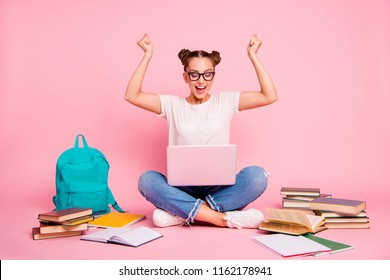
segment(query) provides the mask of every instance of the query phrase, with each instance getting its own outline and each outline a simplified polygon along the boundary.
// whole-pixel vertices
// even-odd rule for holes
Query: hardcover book
[[[308,233],[315,233],[326,229],[325,225],[325,218],[321,216],[316,216],[309,212],[311,211],[306,211],[286,209],[266,209],[266,213],[270,216],[264,221],[260,223],[259,229],[267,231],[283,233],[294,235],[300,235]]]
[[[314,214],[319,216],[323,216],[326,218],[336,218],[353,217],[367,217],[366,211],[364,211],[364,210],[355,215],[342,213],[338,213],[329,211],[313,210]]]
[[[320,189],[318,188],[308,188],[290,187],[282,187],[280,191],[282,195],[296,195],[311,196],[316,197],[320,196]]]
[[[325,217],[325,221],[326,225],[330,223],[367,223],[369,222],[369,218],[367,217],[342,217],[336,218],[338,217],[332,218]]]
[[[81,231],[88,230],[88,226],[87,223],[71,226],[67,225],[55,224],[44,223],[40,223],[40,233],[54,233],[58,232],[77,231]]]
[[[335,198],[328,198],[320,197],[310,201],[310,209],[315,210],[333,211],[334,212],[355,215],[362,211],[366,209],[366,202],[364,201],[354,200]]]
[[[73,219],[67,220],[60,222],[55,222],[44,220],[40,220],[38,221],[42,224],[57,225],[73,226],[81,224],[85,224],[89,222],[94,220],[94,216],[90,215],[86,216],[85,216]]]
[[[39,227],[34,227],[32,230],[32,236],[34,240],[48,239],[51,238],[68,237],[82,235],[83,233],[83,231],[71,231],[59,232],[45,233],[41,233]]]
[[[294,200],[305,201],[311,201],[318,197],[313,196],[297,195],[287,195],[283,198]],[[320,194],[320,197],[332,197],[332,195],[330,194]]]
[[[55,222],[60,223],[64,221],[90,215],[92,214],[92,208],[69,208],[61,210],[48,212],[39,214],[38,217],[39,221],[40,220]]]
[[[68,225],[76,225],[80,224],[87,223],[94,220],[94,216],[90,215],[86,216],[85,216],[68,220],[62,222],[59,224]]]
[[[358,222],[354,223],[326,223],[326,227],[329,229],[369,229],[370,227],[370,226],[369,222]]]
[[[309,201],[293,199],[285,198],[283,198],[282,201],[282,206],[285,208],[294,208],[309,209]]]
[[[314,196],[296,195],[285,195],[282,199],[282,204],[283,208],[287,208],[304,209],[310,209],[310,205],[309,202],[317,198],[319,196]],[[331,197],[331,195],[329,194],[320,194],[320,197]]]

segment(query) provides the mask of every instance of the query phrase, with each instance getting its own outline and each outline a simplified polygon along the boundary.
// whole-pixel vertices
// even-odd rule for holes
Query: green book
[[[342,243],[327,239],[312,235],[313,234],[305,234],[303,236],[309,239],[325,246],[331,249],[332,251],[329,253],[334,253],[349,250],[354,248],[350,245]],[[329,254],[326,252],[325,253],[321,253],[315,255],[317,256],[327,254]]]

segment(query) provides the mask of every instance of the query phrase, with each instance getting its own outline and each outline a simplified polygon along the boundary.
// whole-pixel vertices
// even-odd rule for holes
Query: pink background
[[[357,1],[348,0],[316,1],[179,1],[103,1],[1,0],[0,5],[0,170],[2,236],[0,240],[0,259],[36,259],[155,258],[278,259],[277,255],[253,243],[250,238],[261,232],[254,230],[230,230],[207,227],[156,229],[164,233],[164,238],[134,251],[127,247],[82,242],[75,238],[35,241],[30,238],[31,227],[37,226],[36,215],[53,209],[52,199],[55,189],[55,164],[60,153],[73,145],[76,134],[83,133],[90,145],[99,149],[106,155],[111,165],[109,185],[123,208],[147,214],[147,219],[141,223],[152,227],[151,214],[154,208],[139,195],[137,188],[138,175],[145,170],[154,169],[165,172],[165,148],[167,144],[167,126],[165,120],[124,102],[124,94],[129,78],[142,56],[142,51],[136,44],[146,31],[156,47],[144,84],[144,89],[152,92],[187,96],[188,89],[182,78],[182,67],[176,55],[181,48],[219,50],[222,56],[212,91],[257,89],[255,72],[245,52],[250,35],[256,32],[263,41],[259,56],[274,80],[280,100],[271,106],[240,113],[233,119],[231,141],[239,146],[238,168],[253,164],[264,166],[271,175],[268,191],[253,205],[260,209],[267,206],[280,207],[280,188],[284,186],[317,187],[335,197],[366,200],[371,223],[371,230],[329,230],[320,235],[353,244],[355,250],[322,258],[389,259],[389,240],[382,243],[389,226],[385,208],[389,197],[390,137],[388,120],[390,116],[390,4],[387,0]],[[234,250],[223,249],[232,240],[240,240]],[[204,251],[211,246],[222,247],[205,256]],[[198,237],[205,235],[211,237],[206,241]],[[187,246],[186,250],[173,248]]]

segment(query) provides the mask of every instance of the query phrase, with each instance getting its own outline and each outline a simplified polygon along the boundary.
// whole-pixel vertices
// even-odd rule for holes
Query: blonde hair
[[[190,59],[197,57],[202,58],[200,57],[205,57],[210,59],[214,67],[218,65],[220,63],[221,59],[220,54],[218,51],[214,51],[214,50],[210,53],[206,51],[200,50],[191,51],[187,49],[182,49],[178,54],[178,56],[181,62],[184,67],[184,71],[186,71],[186,67],[188,66]]]

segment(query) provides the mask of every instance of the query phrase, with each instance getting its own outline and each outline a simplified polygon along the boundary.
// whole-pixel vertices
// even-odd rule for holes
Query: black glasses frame
[[[201,76],[205,81],[209,81],[213,80],[215,74],[214,70],[213,72],[206,72],[202,73],[194,72],[185,72],[187,73],[190,80],[193,81],[198,81],[200,78]],[[212,74],[212,75],[211,79],[206,79],[204,75],[206,74]],[[198,76],[198,78],[196,79],[191,78],[191,74],[197,74]]]

